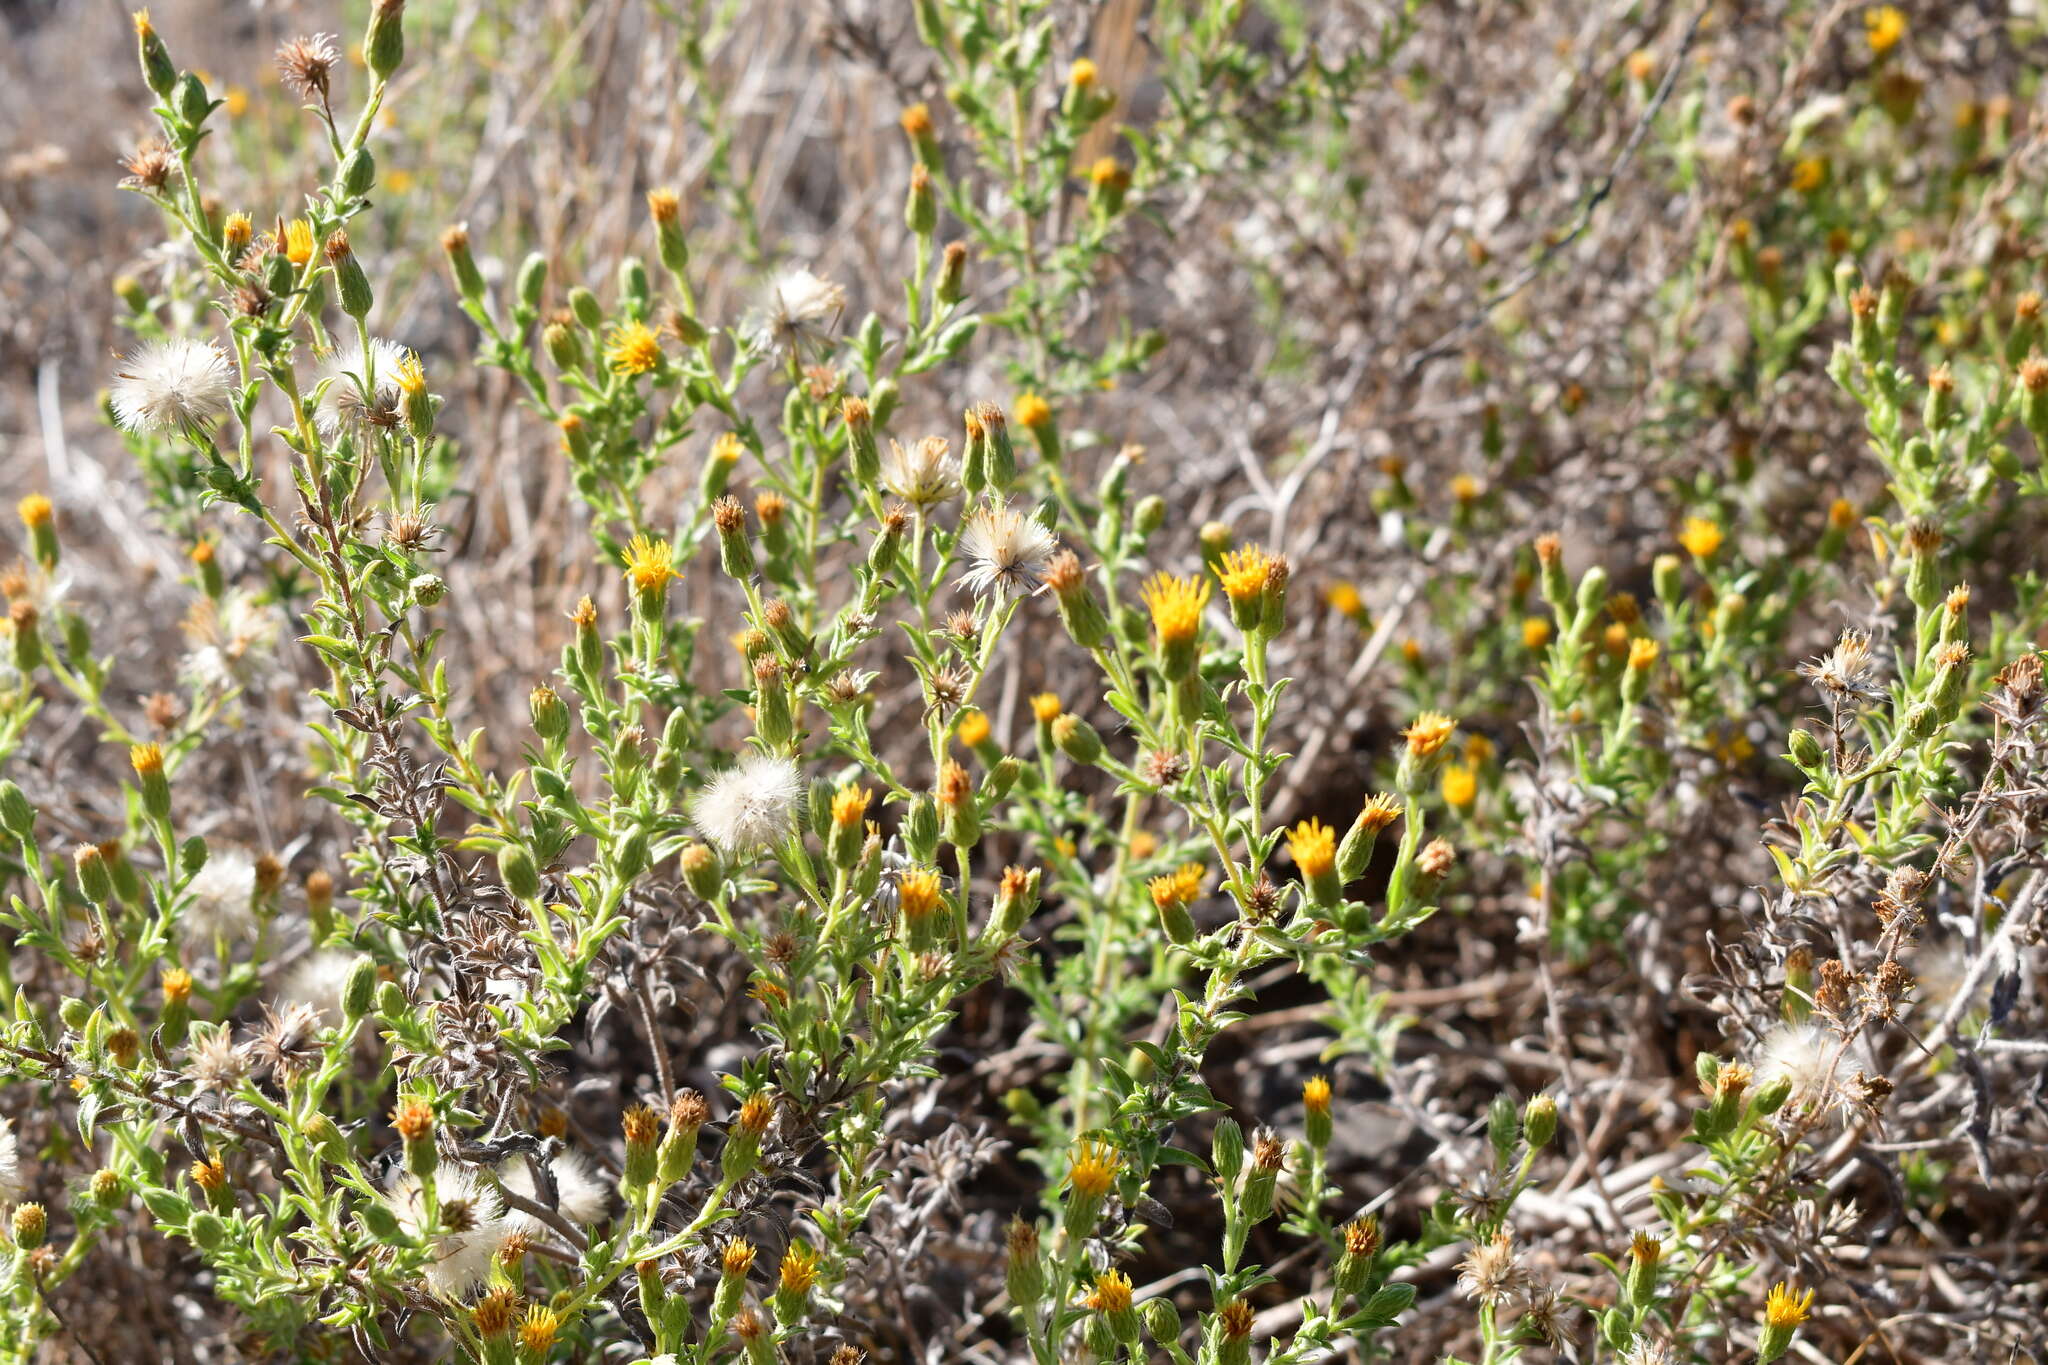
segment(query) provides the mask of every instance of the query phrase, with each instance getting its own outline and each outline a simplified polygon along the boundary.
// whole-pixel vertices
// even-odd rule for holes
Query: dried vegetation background
[[[1874,490],[1859,414],[1825,379],[1826,323],[1761,383],[1721,224],[1764,214],[1782,192],[1787,130],[1853,84],[1863,64],[1861,5],[1459,1],[1418,6],[1415,32],[1384,78],[1298,143],[1246,151],[1155,207],[1080,300],[1088,329],[1157,328],[1166,344],[1147,372],[1069,414],[1085,472],[1128,443],[1146,449],[1135,483],[1168,499],[1171,554],[1191,557],[1197,527],[1215,518],[1289,555],[1305,590],[1273,670],[1298,679],[1276,745],[1294,751],[1273,815],[1347,823],[1396,729],[1419,704],[1447,706],[1538,789],[1554,776],[1524,661],[1490,643],[1522,616],[1530,538],[1560,530],[1573,571],[1597,562],[1643,599],[1690,490],[1753,463],[1747,550],[1810,544],[1834,499]],[[442,225],[463,220],[494,279],[538,245],[566,277],[644,247],[643,189],[680,187],[709,317],[737,316],[770,268],[800,263],[850,288],[852,316],[888,303],[904,258],[902,106],[938,95],[902,5],[793,0],[697,8],[626,0],[538,0],[507,7],[452,2],[446,48],[411,62],[375,146],[387,179],[370,249],[386,260],[382,326],[426,358],[462,452],[442,614],[468,720],[518,737],[528,689],[553,666],[577,595],[621,592],[616,573],[591,561],[554,430],[522,407],[504,373],[457,363],[472,341],[432,244]],[[1576,835],[1563,820],[1478,813],[1448,912],[1381,964],[1392,1011],[1412,1016],[1390,1076],[1344,1061],[1334,1174],[1399,1230],[1465,1178],[1492,1095],[1552,1090],[1568,1121],[1515,1221],[1543,1276],[1598,1296],[1589,1251],[1619,1255],[1658,1181],[1683,1188],[1695,1051],[1749,1045],[1771,1019],[1746,942],[1770,898],[1759,832],[1797,783],[1779,759],[1787,721],[1808,705],[1791,667],[1879,609],[1846,590],[1793,604],[1779,676],[1756,678],[1756,708],[1724,753],[1678,752],[1635,912],[1613,939],[1572,955],[1547,946],[1517,850]],[[94,398],[120,340],[107,322],[115,277],[150,275],[158,227],[114,182],[144,105],[124,18],[111,3],[8,0],[0,9],[0,469],[9,488],[48,490],[63,510],[69,590],[131,678],[176,676],[185,544],[152,518]],[[1808,1173],[1819,1197],[1745,1230],[1766,1262],[1829,1286],[1808,1359],[1896,1361],[2040,1359],[2048,1300],[2048,1056],[2033,1049],[1911,1085],[1910,1102]],[[1066,1063],[998,984],[974,996],[942,1049],[942,1080],[900,1096],[899,1169],[845,1333],[884,1360],[994,1359],[1003,1222],[1035,1199],[1041,1176],[1016,1160],[1001,1100]],[[2041,198],[2035,50],[2016,50],[2004,5],[1941,1],[1911,13],[1923,120],[2004,96],[2012,132],[1989,193],[1898,228],[1962,276],[2037,256],[2004,231],[2008,204]],[[50,1361],[265,1360],[212,1306],[198,1264],[143,1232],[110,1240],[53,1303],[74,1330]],[[339,27],[328,4],[175,1],[154,10],[184,60],[247,94],[229,129],[250,179],[216,184],[239,205],[289,204],[300,184],[269,52],[293,33]],[[295,877],[334,864],[341,830],[300,799],[303,660],[251,701],[207,759],[223,835],[284,855]],[[1249,1121],[1299,1122],[1299,1088],[1328,1040],[1311,997],[1277,985],[1212,1056],[1210,1084]],[[741,981],[708,940],[674,951],[670,1049],[703,1088],[748,1045]],[[111,816],[91,727],[52,702],[19,779],[80,837]],[[1138,125],[1160,98],[1146,4],[1072,4],[1057,30],[1061,51],[1092,54]],[[564,1082],[573,1122],[601,1133],[648,1062],[616,1015],[584,1031]],[[1131,1278],[1155,1291],[1191,1284],[1214,1233],[1212,1207],[1186,1175],[1162,1184],[1159,1227]],[[1396,1359],[1424,1361],[1471,1344],[1451,1248],[1417,1268],[1418,1309],[1392,1340]],[[1075,682],[1024,633],[988,701],[998,739],[1029,737],[1029,695]],[[1337,0],[1303,9],[1325,53],[1370,41],[1389,6]],[[1999,968],[2041,1038],[2039,910]],[[1696,175],[1681,184],[1645,112],[1697,103]],[[1981,564],[2031,565],[2039,514],[2011,518],[1978,550]],[[730,585],[701,572],[676,587],[676,609],[732,621]],[[887,678],[875,730],[885,738],[922,703],[906,676]],[[1006,396],[994,357],[977,357],[948,392]],[[1940,170],[1931,154],[1892,167],[1899,199],[1917,199]],[[1865,908],[1846,895],[1815,910],[1823,935],[1854,934]],[[694,64],[674,38],[691,8],[722,19]],[[26,1146],[63,1141],[63,1115],[14,1113]],[[1343,584],[1362,594],[1369,625],[1312,600]],[[692,461],[655,481],[652,503],[690,496]],[[1239,94],[1284,119],[1285,79]],[[1896,1172],[1906,1149],[1934,1163],[1910,1195]],[[1262,1331],[1299,1311],[1284,1294],[1262,1303]],[[1254,49],[1279,37],[1256,10],[1241,21]],[[1899,243],[1873,240],[1862,257],[1874,276]],[[1999,273],[1974,306],[2010,311]],[[1416,502],[1389,506],[1391,459]],[[1980,603],[2012,598],[2009,585],[1979,580]],[[255,547],[225,544],[231,577]],[[1978,944],[1949,936],[1964,972]]]

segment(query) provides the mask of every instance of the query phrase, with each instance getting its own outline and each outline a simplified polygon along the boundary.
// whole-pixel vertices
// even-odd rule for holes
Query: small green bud
[[[500,847],[497,859],[501,878],[509,890],[521,900],[535,900],[541,895],[542,885],[533,857],[522,844],[508,843]]]
[[[1520,1122],[1516,1107],[1509,1095],[1502,1093],[1495,1096],[1488,1110],[1488,1139],[1497,1159],[1504,1164],[1513,1152],[1519,1136]]]
[[[82,893],[87,901],[94,905],[105,905],[113,896],[112,878],[105,859],[97,844],[80,844],[74,851],[74,865]]]
[[[371,1011],[378,985],[377,963],[366,953],[358,958],[352,966],[342,994],[342,1005],[345,1016],[351,1021],[365,1017]]]
[[[371,15],[363,46],[365,64],[379,80],[388,79],[403,60],[404,47],[402,18],[405,0],[373,0]]]
[[[529,699],[531,719],[535,731],[545,741],[560,741],[566,736],[569,726],[568,709],[559,695],[549,685],[543,684],[532,689]]]
[[[524,258],[515,278],[516,294],[520,304],[530,313],[537,313],[550,269],[545,256],[536,250]],[[584,325],[596,331],[597,322],[584,321]],[[596,310],[596,316],[601,322],[601,310]],[[583,321],[583,313],[579,310],[577,315]],[[573,306],[575,295],[572,290],[571,298]],[[589,302],[595,306],[594,295]]]
[[[29,839],[33,837],[36,814],[19,785],[10,779],[0,779],[0,826],[18,839]]]
[[[342,191],[348,196],[358,198],[367,195],[376,183],[377,169],[373,153],[366,147],[362,147],[350,155],[343,165],[340,175]]]
[[[1158,495],[1150,495],[1140,501],[1133,510],[1132,526],[1138,536],[1149,539],[1164,525],[1168,511],[1165,499]]]

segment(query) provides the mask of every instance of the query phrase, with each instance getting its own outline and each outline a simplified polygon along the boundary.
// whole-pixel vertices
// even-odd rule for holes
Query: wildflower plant
[[[1284,1365],[1408,1355],[1411,1336],[1448,1360],[1786,1358],[1803,1333],[1845,1339],[1909,1292],[1870,1261],[1864,1200],[1888,1199],[1946,1266],[2027,1294],[2022,1243],[1975,1249],[1943,1192],[1967,1162],[1987,1190],[2040,1155],[2039,1125],[2009,1105],[2041,1043],[2023,1032],[2038,960],[2042,585],[1994,566],[2038,515],[2048,414],[2039,296],[2020,290],[1972,335],[1918,289],[1955,263],[1907,245],[1880,271],[1865,221],[2004,210],[1977,131],[1957,130],[1945,192],[1909,208],[1881,191],[1923,87],[1909,16],[1825,8],[1813,50],[1849,34],[1854,107],[1721,104],[1736,151],[1716,143],[1699,17],[1668,52],[1626,52],[1607,90],[1634,122],[1605,185],[1483,308],[1399,366],[1359,348],[1315,433],[1231,429],[1269,533],[1192,488],[1193,458],[1115,438],[1117,384],[1170,382],[1163,304],[1098,308],[1106,278],[1145,268],[1194,203],[1283,180],[1300,220],[1232,244],[1275,341],[1263,378],[1311,367],[1287,316],[1289,259],[1341,262],[1356,247],[1374,101],[1422,99],[1438,76],[1404,56],[1427,6],[1156,5],[1139,60],[1051,0],[915,0],[896,35],[920,63],[883,131],[889,249],[858,274],[774,239],[743,167],[745,113],[708,51],[739,9],[655,4],[635,18],[672,41],[705,162],[693,178],[616,188],[637,233],[623,253],[394,211],[407,145],[379,135],[441,43],[512,41],[514,29],[368,0],[357,37],[294,36],[273,57],[299,127],[288,185],[250,178],[234,99],[135,14],[136,70],[156,101],[122,180],[165,229],[161,288],[127,282],[102,404],[159,530],[179,544],[184,647],[172,667],[95,635],[95,604],[67,591],[77,506],[23,495],[0,697],[1,966],[0,1361],[86,1341],[66,1290],[149,1235],[178,1244],[247,1358],[811,1362],[877,1355]],[[1723,471],[1662,454],[1599,492],[1650,529],[1613,541],[1530,524],[1531,505],[1576,507],[1543,434],[1602,412],[1594,371],[1531,379],[1541,349],[1506,305],[1576,238],[1637,154],[1668,192],[1699,196],[1668,284],[1642,305],[1659,356],[1644,451],[1697,424],[1743,424]],[[465,557],[487,426],[477,392],[506,396],[570,512],[545,531],[566,564],[541,634],[508,641],[496,676],[469,659],[502,605]],[[1463,354],[1454,410],[1473,439],[1446,474],[1349,431],[1437,361]],[[1760,478],[1757,431],[1824,402],[1861,416],[1867,447],[1850,489]],[[1326,561],[1296,497],[1339,446],[1362,482],[1317,523],[1368,525],[1405,587]],[[1948,1307],[1886,1317],[1934,1340],[2013,1330]],[[1448,999],[1506,1023],[1492,1054],[1421,1011]],[[1693,323],[1711,304],[1737,339],[1738,363],[1692,354]],[[849,18],[828,41],[888,66],[888,43]],[[410,301],[447,297],[469,330],[437,336]],[[1882,1125],[1934,1114],[1946,1135],[1890,1142]],[[284,714],[259,775],[245,731]],[[1594,1027],[1633,1010],[1628,1044]]]

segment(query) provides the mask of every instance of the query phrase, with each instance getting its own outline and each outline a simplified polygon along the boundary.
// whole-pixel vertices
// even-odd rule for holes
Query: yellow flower
[[[164,754],[160,744],[153,742],[131,745],[130,753],[131,765],[138,776],[147,777],[163,772]]]
[[[395,379],[402,391],[409,396],[415,396],[425,391],[426,381],[422,365],[416,354],[407,352],[396,367]]]
[[[1335,865],[1335,835],[1333,829],[1312,818],[1298,823],[1288,834],[1287,838],[1290,855],[1305,878],[1314,878],[1327,875]]]
[[[1060,699],[1055,693],[1045,692],[1031,696],[1030,705],[1036,720],[1047,725],[1059,718],[1063,711]]]
[[[1474,803],[1477,793],[1477,775],[1472,767],[1459,763],[1452,763],[1444,768],[1440,781],[1440,792],[1447,805],[1455,809],[1465,809]]]
[[[1468,504],[1476,499],[1482,490],[1481,482],[1472,475],[1462,473],[1453,477],[1450,484],[1450,490],[1454,499],[1461,504]]]
[[[248,91],[241,86],[229,86],[224,95],[224,109],[229,117],[239,117],[247,112],[250,102]]]
[[[1830,528],[1844,533],[1855,526],[1857,518],[1855,508],[1847,498],[1836,498],[1829,507],[1828,518]]]
[[[1202,611],[1210,595],[1208,582],[1159,572],[1141,590],[1141,597],[1150,613],[1153,626],[1163,644],[1185,643],[1193,640],[1198,630]]]
[[[1100,1199],[1109,1192],[1119,1171],[1120,1161],[1115,1148],[1095,1142],[1083,1142],[1073,1151],[1068,1176],[1068,1185],[1076,1192],[1090,1199]]]
[[[1108,1314],[1128,1311],[1132,1306],[1132,1285],[1129,1279],[1120,1272],[1112,1270],[1099,1275],[1095,1282],[1095,1291],[1086,1299],[1086,1306],[1097,1312]]]
[[[1808,157],[1796,162],[1791,171],[1789,182],[1792,189],[1801,193],[1810,193],[1820,188],[1827,181],[1828,163],[1824,157]]]
[[[1422,647],[1418,641],[1410,637],[1402,640],[1399,646],[1404,662],[1410,665],[1415,665],[1421,662],[1423,655]]]
[[[1216,571],[1227,595],[1234,604],[1256,601],[1264,591],[1274,559],[1262,548],[1254,544],[1224,554]]]
[[[1544,648],[1548,643],[1552,634],[1552,623],[1548,618],[1533,616],[1524,619],[1521,625],[1521,636],[1524,647],[1532,651]]]
[[[1630,669],[1640,671],[1648,669],[1656,662],[1660,652],[1658,642],[1647,637],[1636,637],[1629,642],[1627,665]]]
[[[1698,517],[1687,517],[1678,538],[1680,545],[1697,559],[1704,560],[1712,557],[1724,542],[1724,533],[1715,521]]]
[[[745,452],[746,447],[737,433],[728,431],[721,434],[714,442],[710,455],[713,461],[729,465],[737,462]]]
[[[536,1303],[529,1308],[519,1328],[519,1336],[523,1349],[534,1355],[539,1355],[549,1350],[554,1342],[560,1326],[560,1320],[551,1309]]]
[[[312,226],[308,220],[301,218],[292,220],[287,226],[284,246],[287,258],[294,266],[303,266],[313,257],[315,244]]]
[[[49,525],[54,515],[53,502],[46,496],[39,493],[32,493],[21,498],[17,505],[19,517],[26,528],[33,530]]]
[[[961,742],[972,749],[988,741],[991,731],[991,725],[986,713],[975,708],[962,713],[956,728],[956,733]]]
[[[807,1294],[816,1283],[819,1260],[818,1253],[803,1243],[792,1241],[785,1253],[779,1268],[779,1283],[782,1290],[790,1294],[800,1296]]]
[[[1424,711],[1401,733],[1406,742],[1409,754],[1417,759],[1427,759],[1441,750],[1456,728],[1456,721],[1441,712]]]
[[[1305,1110],[1311,1114],[1327,1114],[1331,1108],[1332,1090],[1328,1077],[1317,1075],[1306,1081],[1302,1088],[1302,1097]]]
[[[652,538],[638,534],[630,541],[626,552],[625,575],[639,592],[650,592],[663,587],[671,579],[682,576],[673,566],[673,550],[667,541]]]
[[[1026,392],[1017,396],[1013,405],[1013,412],[1018,425],[1035,430],[1050,423],[1052,419],[1052,411],[1046,400],[1038,394]]]
[[[1093,84],[1097,77],[1098,72],[1096,64],[1090,59],[1084,57],[1075,60],[1069,68],[1068,81],[1070,85],[1084,89]]]
[[[920,920],[935,912],[940,904],[941,880],[938,872],[928,869],[918,869],[902,873],[898,880],[899,905],[906,920]]]
[[[1402,805],[1399,798],[1385,793],[1376,793],[1364,803],[1355,821],[1361,829],[1375,834],[1391,825],[1402,814]]]
[[[1205,870],[1202,864],[1190,862],[1172,873],[1153,878],[1147,885],[1156,907],[1164,908],[1173,905],[1186,905],[1198,898],[1203,888]]]
[[[400,167],[392,169],[383,176],[384,187],[390,194],[404,194],[413,188],[416,182],[416,177],[410,170]]]
[[[1865,13],[1866,39],[1873,56],[1884,56],[1903,39],[1907,31],[1907,19],[1900,9],[1891,5],[1881,5]]]
[[[834,826],[842,828],[852,827],[863,819],[871,799],[871,793],[866,789],[850,783],[837,789],[832,800],[831,815]]]
[[[1468,735],[1464,743],[1464,754],[1465,762],[1474,767],[1481,767],[1492,760],[1496,752],[1496,746],[1486,735],[1476,732]]]
[[[654,332],[641,322],[635,321],[618,325],[613,329],[607,355],[608,367],[617,375],[636,375],[649,373],[659,368],[663,358],[659,342]]]
[[[1365,611],[1361,595],[1354,583],[1340,579],[1327,585],[1323,591],[1324,600],[1331,608],[1348,617],[1359,619]]]
[[[1793,1291],[1786,1282],[1780,1281],[1771,1288],[1766,1299],[1766,1321],[1769,1326],[1781,1329],[1796,1328],[1807,1320],[1815,1291],[1809,1288],[1803,1294]]]

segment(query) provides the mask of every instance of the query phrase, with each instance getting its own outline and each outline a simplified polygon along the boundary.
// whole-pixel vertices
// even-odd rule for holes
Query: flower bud
[[[937,206],[929,170],[922,162],[913,163],[904,210],[905,222],[910,231],[918,237],[929,237],[935,229],[937,220]]]
[[[1304,1083],[1302,1090],[1305,1137],[1310,1146],[1319,1151],[1327,1147],[1333,1135],[1332,1092],[1328,1077],[1314,1076]]]
[[[87,901],[97,906],[106,904],[113,896],[112,880],[105,858],[96,844],[80,844],[74,851],[74,865],[81,891]]]
[[[466,226],[458,224],[444,229],[440,239],[460,296],[470,303],[480,302],[487,288],[485,282],[472,254]]]
[[[374,297],[372,287],[360,262],[353,253],[345,230],[337,230],[327,238],[324,254],[336,280],[340,306],[347,315],[360,321],[371,309]]]
[[[130,746],[130,762],[139,782],[144,810],[154,820],[168,819],[170,806],[170,794],[165,767],[165,757],[160,745],[152,742]]]
[[[637,1102],[628,1106],[621,1114],[621,1127],[624,1144],[624,1159],[621,1186],[629,1200],[638,1203],[657,1175],[658,1159],[657,1155],[658,1119],[651,1107]]]
[[[371,16],[363,45],[364,63],[379,80],[387,80],[402,62],[404,49],[402,19],[405,0],[373,0]]]
[[[1070,712],[1059,716],[1051,725],[1051,738],[1062,753],[1075,762],[1084,765],[1094,765],[1103,755],[1103,746],[1099,733],[1082,718]]]
[[[933,298],[940,307],[949,307],[958,303],[964,293],[964,269],[967,257],[967,247],[961,242],[951,242],[943,249],[933,287]]]
[[[990,931],[999,940],[1006,940],[1018,933],[1038,906],[1040,894],[1041,870],[1034,868],[1027,872],[1015,867],[1007,867],[1001,878],[989,922]]]
[[[177,70],[168,53],[166,45],[152,26],[147,9],[134,11],[133,21],[138,43],[140,65],[147,85],[159,97],[168,99],[177,83]]]
[[[501,879],[516,898],[528,901],[538,899],[543,888],[533,857],[523,845],[518,843],[506,843],[499,848],[497,859]]]
[[[1044,1275],[1040,1255],[1040,1237],[1037,1227],[1013,1216],[1006,1233],[1006,1289],[1013,1304],[1028,1310],[1041,1301],[1044,1295]]]
[[[365,197],[376,184],[377,169],[374,156],[367,147],[360,147],[343,163],[340,173],[341,187],[345,195],[354,198]]]
[[[1269,1130],[1261,1130],[1254,1143],[1252,1163],[1245,1180],[1240,1202],[1241,1215],[1248,1224],[1255,1225],[1272,1214],[1278,1178],[1285,1164],[1285,1149],[1277,1136]]]
[[[692,843],[685,846],[679,855],[679,866],[692,892],[704,901],[715,901],[722,887],[722,879],[716,855],[709,846],[699,843]]]
[[[11,1225],[13,1239],[16,1246],[23,1251],[34,1251],[43,1245],[47,1231],[47,1214],[43,1205],[36,1202],[28,1202],[18,1205],[13,1211]]]
[[[531,721],[535,731],[544,741],[555,742],[565,739],[569,726],[568,709],[560,696],[549,685],[541,684],[532,689],[529,698]]]
[[[21,788],[12,779],[0,779],[0,827],[17,838],[25,840],[33,837],[36,814]]]

